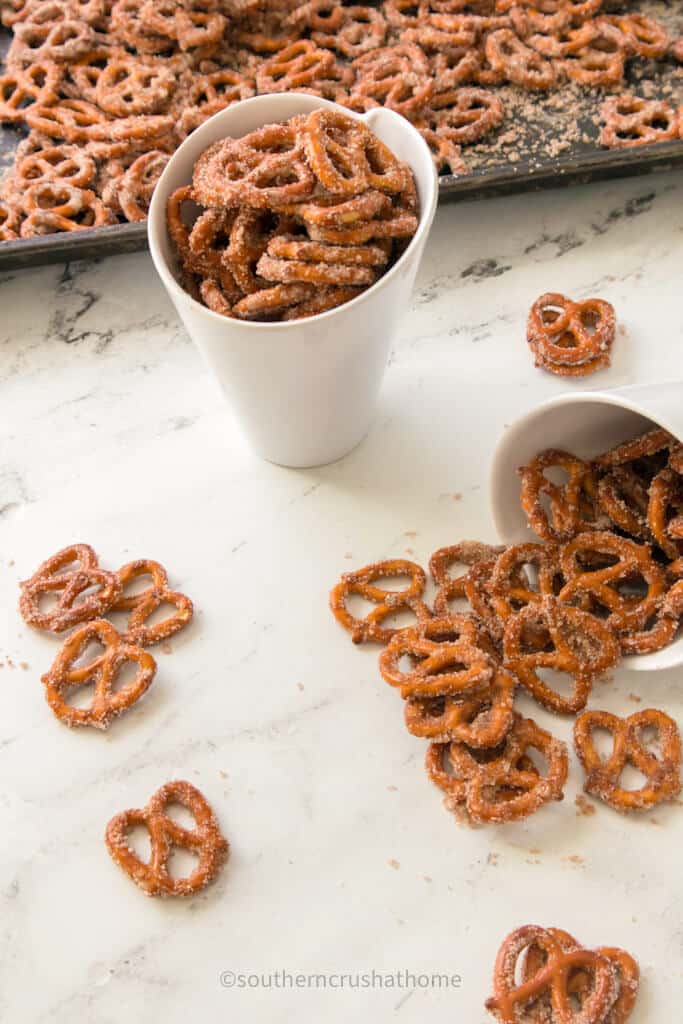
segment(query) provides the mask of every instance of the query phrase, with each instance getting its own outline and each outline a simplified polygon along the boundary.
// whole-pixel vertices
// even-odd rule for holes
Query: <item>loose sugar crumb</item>
[[[387,863],[391,867],[395,870],[399,870],[400,868],[400,863],[398,860],[391,858],[393,859],[389,859]]]
[[[591,816],[595,814],[596,810],[595,805],[588,800],[583,794],[579,794],[575,799],[575,804],[577,808],[577,816]]]

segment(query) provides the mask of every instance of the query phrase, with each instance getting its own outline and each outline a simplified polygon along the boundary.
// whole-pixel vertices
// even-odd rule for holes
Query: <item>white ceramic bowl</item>
[[[171,158],[155,190],[148,218],[149,244],[154,264],[191,338],[197,344],[217,378],[254,451],[269,461],[293,467],[306,467],[331,462],[343,456],[362,440],[370,425],[395,330],[408,301],[437,204],[437,178],[430,151],[418,132],[403,118],[389,110],[377,109],[361,115],[344,112],[365,122],[396,155],[410,165],[416,180],[420,205],[419,229],[398,261],[377,283],[352,301],[326,313],[300,321],[277,323],[254,323],[223,318],[192,298],[179,284],[176,263],[166,227],[166,201],[173,191],[190,181],[195,160],[212,143],[227,136],[239,137],[261,126],[324,107],[343,110],[333,103],[300,92],[261,96],[240,102],[214,116],[187,138]]]
[[[520,503],[520,485],[517,469],[545,448],[561,448],[585,459],[592,458],[621,442],[658,424],[683,442],[683,379],[603,391],[592,391],[564,394],[547,401],[523,416],[510,426],[500,439],[492,460],[490,486],[492,514],[501,542],[509,544],[536,538],[530,529]],[[670,668],[683,663],[683,635],[671,645],[653,654],[627,657],[624,663],[630,670],[647,670]]]

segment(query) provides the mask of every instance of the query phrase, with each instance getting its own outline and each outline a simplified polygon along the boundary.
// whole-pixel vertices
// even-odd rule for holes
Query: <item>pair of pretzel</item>
[[[88,545],[75,543],[45,561],[30,579],[21,584],[20,612],[29,626],[58,633],[76,627],[63,644],[48,672],[43,677],[46,698],[55,715],[68,726],[90,726],[106,730],[114,718],[133,706],[150,687],[156,672],[156,661],[143,649],[174,634],[191,620],[193,612],[192,602],[183,594],[169,589],[166,572],[159,563],[146,560],[132,561],[115,573],[100,569],[95,551]],[[74,689],[94,683],[94,696],[89,707],[74,707],[69,699]],[[122,635],[102,616],[112,612],[128,612],[127,631]],[[120,674],[128,663],[137,664],[138,670],[132,682],[121,689],[116,689]],[[151,576],[151,584],[139,594],[127,594],[126,590],[135,579]],[[175,613],[154,624],[149,621],[159,607],[166,604],[173,605]],[[80,661],[91,643],[98,643],[104,650],[85,663]],[[40,606],[47,597],[57,597],[54,606],[47,610]]]
[[[130,562],[114,573],[101,569],[95,552],[88,544],[74,544],[63,549],[43,562],[31,577],[22,583],[19,606],[23,618],[31,627],[58,633],[111,612],[130,612],[126,632],[121,639],[147,647],[166,639],[189,623],[193,610],[192,603],[187,596],[168,587],[167,573],[160,563],[145,558]],[[151,576],[151,583],[144,591],[128,596],[123,592],[135,579]],[[172,604],[176,609],[173,615],[153,624],[148,621],[162,604]],[[51,593],[57,596],[57,603],[47,611],[41,608],[42,600]]]

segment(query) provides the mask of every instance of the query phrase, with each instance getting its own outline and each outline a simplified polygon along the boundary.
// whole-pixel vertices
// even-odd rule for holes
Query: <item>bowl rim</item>
[[[186,138],[171,156],[154,190],[147,223],[148,244],[154,265],[165,286],[170,293],[228,329],[237,325],[266,334],[271,331],[300,330],[302,324],[318,324],[335,315],[359,306],[372,297],[395,277],[401,267],[423,242],[430,228],[435,215],[438,201],[438,180],[432,157],[426,142],[412,124],[396,112],[382,106],[360,114],[328,100],[303,92],[292,91],[285,93],[259,95],[240,101],[216,113]],[[373,284],[358,295],[336,307],[311,316],[289,321],[254,321],[228,318],[210,309],[196,299],[179,284],[161,250],[160,239],[162,231],[167,233],[165,210],[166,203],[161,200],[164,182],[182,160],[191,140],[195,142],[198,133],[209,134],[208,126],[222,120],[228,120],[241,107],[275,103],[285,108],[291,99],[303,99],[310,104],[310,113],[317,109],[325,108],[337,111],[367,124],[372,129],[372,120],[380,116],[395,118],[407,135],[412,135],[413,141],[431,169],[429,177],[430,191],[426,202],[419,212],[418,226],[409,244],[392,267]],[[282,115],[282,120],[296,115],[295,111]],[[264,119],[261,126],[272,123],[273,119]]]

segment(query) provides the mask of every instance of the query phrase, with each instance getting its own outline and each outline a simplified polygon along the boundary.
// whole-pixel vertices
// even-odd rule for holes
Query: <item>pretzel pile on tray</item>
[[[602,0],[401,0],[376,0],[364,6],[328,0],[176,0],[168,4],[143,0],[0,0],[0,20],[14,34],[0,82],[0,121],[29,131],[17,150],[13,170],[0,189],[0,241],[145,219],[152,190],[169,156],[185,136],[218,110],[256,94],[304,90],[360,112],[382,104],[409,118],[424,135],[440,172],[466,173],[465,150],[502,126],[506,112],[495,88],[509,82],[523,91],[552,91],[566,81],[592,91],[623,92],[625,67],[630,60],[682,62],[683,40],[671,39],[661,23]],[[606,146],[632,145],[676,137],[682,132],[680,111],[664,103],[626,96],[604,107],[605,127],[601,141]]]
[[[144,648],[168,639],[188,624],[193,617],[193,604],[187,596],[169,588],[166,571],[160,563],[150,560],[135,560],[114,573],[100,568],[96,552],[88,544],[72,544],[44,561],[29,579],[21,583],[19,608],[24,621],[33,628],[59,634],[71,629],[52,666],[43,676],[46,699],[57,718],[69,726],[89,726],[107,730],[113,719],[133,707],[149,688],[156,674],[156,661]],[[76,707],[70,700],[74,690],[94,684],[94,694],[89,707]],[[108,613],[127,613],[125,632],[119,632],[105,617]],[[122,687],[116,686],[120,675],[130,663],[138,666],[133,680]],[[150,578],[149,586],[134,593],[125,592],[139,578]],[[159,621],[151,621],[158,609],[167,604],[174,611]],[[90,653],[91,643],[104,650]]]
[[[514,709],[515,691],[523,688],[541,707],[556,714],[576,715],[575,746],[586,771],[585,790],[620,811],[642,810],[677,796],[681,789],[681,742],[676,724],[660,710],[646,709],[624,722],[602,711],[585,711],[595,682],[617,664],[622,654],[644,654],[662,649],[676,639],[683,611],[683,449],[667,431],[656,428],[587,462],[565,451],[546,450],[520,469],[522,505],[530,526],[542,540],[499,548],[468,540],[437,551],[430,560],[430,573],[437,590],[431,609],[425,599],[427,575],[419,565],[401,559],[382,562],[345,574],[331,592],[330,603],[334,615],[356,643],[374,642],[384,645],[379,658],[379,673],[403,698],[405,726],[414,735],[430,740],[426,767],[431,780],[446,794],[445,806],[474,823],[502,823],[521,819],[551,800],[560,799],[567,774],[567,747]],[[593,746],[593,730],[604,727],[616,737],[612,756],[604,761]],[[618,784],[625,765],[634,765],[646,778],[641,790],[625,790]],[[545,677],[549,668],[569,678],[572,689],[560,691]],[[359,598],[371,606],[364,616],[352,610]],[[417,620],[403,627],[391,620],[406,614]],[[643,736],[655,732],[657,750],[648,747]],[[544,760],[542,770],[530,755],[534,750]]]
[[[186,290],[217,314],[244,320],[294,320],[323,312],[355,298],[382,276],[405,248],[418,226],[418,200],[412,172],[407,164],[399,161],[365,124],[343,112],[320,108],[307,116],[297,116],[284,123],[264,126],[239,139],[227,138],[213,144],[196,161],[191,185],[176,189],[167,202],[167,222]]]

